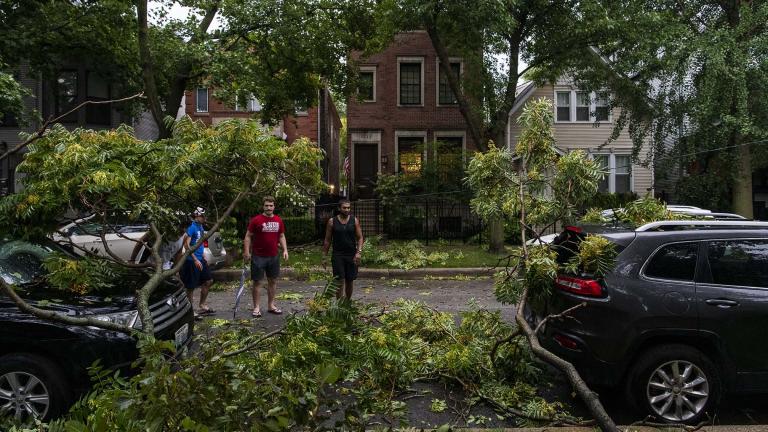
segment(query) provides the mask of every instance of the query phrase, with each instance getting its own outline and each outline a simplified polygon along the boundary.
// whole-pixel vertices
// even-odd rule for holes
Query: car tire
[[[11,412],[1,413],[12,416],[20,415],[22,420],[30,418],[30,414],[34,412],[43,420],[49,420],[58,417],[67,412],[71,402],[71,395],[61,370],[51,361],[38,355],[25,353],[16,353],[0,357],[0,407],[7,404]],[[18,397],[26,399],[19,403],[19,399],[11,400],[12,396],[2,396],[9,393]],[[17,386],[12,386],[13,382]],[[11,387],[16,387],[16,391]]]
[[[719,368],[702,352],[690,346],[679,344],[670,344],[655,347],[643,353],[633,365],[627,379],[627,392],[631,402],[646,414],[651,416],[662,422],[695,424],[713,412],[719,402],[722,388]]]

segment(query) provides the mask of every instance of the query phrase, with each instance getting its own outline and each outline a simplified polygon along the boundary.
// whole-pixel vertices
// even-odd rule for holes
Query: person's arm
[[[288,260],[289,258],[287,247],[287,241],[284,232],[280,234],[280,240],[279,238],[280,245],[282,248],[283,252],[282,257],[283,255],[283,260]]]
[[[243,242],[243,256],[244,260],[248,261],[251,257],[251,245],[253,233],[248,229],[247,229]]]
[[[185,233],[183,241],[184,246],[187,250],[191,249],[191,238],[188,233]],[[202,264],[197,258],[194,253],[189,254],[192,258],[196,267],[200,270],[202,270]]]
[[[364,239],[362,231],[361,226],[357,217],[355,217],[355,233],[357,241],[357,248],[356,253],[354,259],[356,264],[360,264],[361,257],[361,253],[364,243]]]
[[[333,228],[333,220],[331,217],[326,225],[325,236],[323,245],[322,250],[322,261],[324,266],[326,265],[327,257],[330,247],[332,238]]]

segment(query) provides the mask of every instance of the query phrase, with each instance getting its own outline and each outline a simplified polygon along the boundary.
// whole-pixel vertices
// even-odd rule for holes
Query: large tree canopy
[[[0,19],[4,24],[0,34],[4,41],[0,54],[13,67],[28,61],[33,70],[49,73],[65,65],[84,64],[112,82],[117,97],[145,91],[147,107],[160,127],[161,138],[172,135],[164,117],[175,117],[185,90],[197,85],[215,85],[220,91],[220,96],[233,104],[236,96],[254,96],[262,102],[264,120],[271,120],[292,112],[297,104],[306,106],[312,103],[323,78],[338,90],[347,90],[345,58],[349,50],[360,46],[366,32],[372,28],[370,20],[370,1],[238,0],[146,1],[92,0],[73,2],[64,0],[44,1],[1,0]],[[175,4],[187,7],[191,14],[183,20],[167,13]]]
[[[651,142],[658,171],[668,171],[671,163],[697,166],[690,189],[680,191],[694,197],[690,192],[702,189],[703,184],[720,185],[719,190],[709,189],[700,204],[716,207],[724,205],[743,215],[752,216],[752,172],[766,164],[765,141],[768,131],[768,3],[748,1],[679,1],[657,0],[624,2],[621,6],[605,10],[605,38],[596,41],[595,46],[602,57],[585,58],[591,62],[578,61],[570,65],[583,82],[611,83],[616,97],[613,104],[626,108],[617,122],[617,129],[627,128],[637,147]]]

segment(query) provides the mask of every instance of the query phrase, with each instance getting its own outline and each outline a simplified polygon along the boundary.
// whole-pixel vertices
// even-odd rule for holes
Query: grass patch
[[[438,252],[447,253],[447,258],[430,266],[436,268],[486,267],[498,266],[501,256],[487,252],[485,246],[456,244],[432,244],[422,247],[427,254]],[[281,266],[293,266],[296,261],[313,266],[321,266],[322,262],[321,246],[305,248],[297,248],[290,251],[290,259],[288,263],[281,262]],[[380,248],[386,248],[392,245],[406,243],[398,241],[392,241],[375,247]],[[369,268],[395,268],[381,264],[363,266]],[[506,246],[507,254],[516,252],[516,247]]]

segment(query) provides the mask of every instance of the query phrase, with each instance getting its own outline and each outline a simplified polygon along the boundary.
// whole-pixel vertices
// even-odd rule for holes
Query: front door
[[[358,197],[364,199],[374,197],[374,191],[378,169],[378,144],[370,144],[356,143],[354,149],[355,153],[354,168],[354,175],[355,189]]]
[[[698,306],[701,330],[718,334],[723,347],[736,370],[738,386],[746,390],[768,390],[768,346],[765,342],[765,334],[768,329],[768,239],[733,239],[708,242],[706,267],[702,280],[697,285]]]

